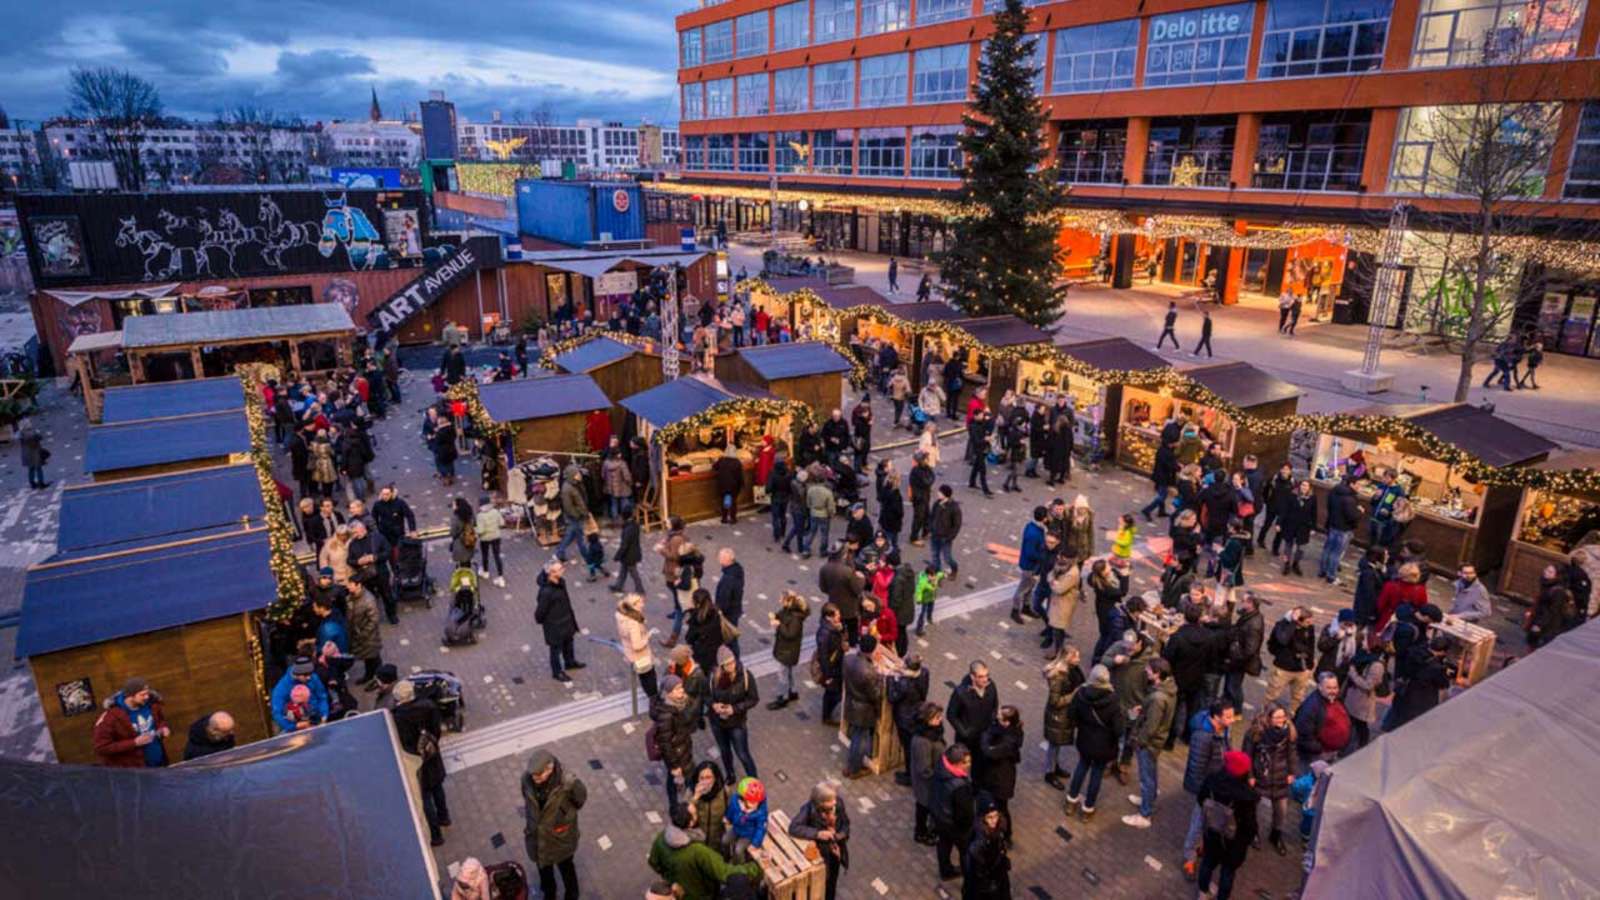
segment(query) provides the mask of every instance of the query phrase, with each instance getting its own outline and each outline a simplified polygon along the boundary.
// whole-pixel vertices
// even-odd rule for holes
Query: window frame
[[[907,105],[910,88],[910,54],[904,50],[899,52],[865,57],[859,60],[856,77],[857,85],[857,108],[881,108]],[[895,60],[899,60],[899,71],[876,72]],[[872,89],[873,96],[869,97],[869,83]],[[873,73],[867,71],[872,63]],[[881,87],[883,96],[878,96]],[[894,90],[898,83],[899,91]]]
[[[971,16],[971,0],[916,0],[914,7],[914,26],[953,21]],[[929,15],[926,7],[938,4],[938,9]]]
[[[746,58],[769,53],[771,29],[770,10],[763,9],[758,11],[741,15],[735,18],[735,58]],[[750,40],[746,39],[746,22],[760,24],[759,29],[753,28],[749,31]],[[759,32],[760,36],[758,41],[754,35]]]
[[[960,43],[921,48],[913,52],[911,62],[911,103],[918,104],[964,102],[968,94],[968,80],[970,76],[971,56],[970,43]],[[959,67],[942,67],[926,71],[922,63],[923,57],[938,54],[943,64],[945,56],[952,53],[960,57]],[[921,89],[925,78],[939,78],[941,90],[923,93]],[[950,85],[943,84],[952,78],[952,72],[955,83]]]
[[[735,58],[734,19],[726,19],[710,23],[703,27],[702,52],[702,59],[705,64],[728,61]],[[713,29],[720,31],[725,27],[726,31],[726,54],[712,56],[713,46],[717,47],[720,54],[724,41],[719,33],[715,46],[713,43]]]
[[[797,0],[797,2],[788,3],[772,8],[771,45],[773,52],[804,47],[810,44],[810,0]],[[792,33],[797,23],[799,32],[798,40],[791,42],[780,41],[780,34]]]
[[[804,112],[809,110],[809,80],[807,67],[800,66],[784,69],[779,69],[771,72],[772,98],[771,110],[773,114],[786,114]],[[780,98],[784,96],[780,88],[780,81],[798,80],[798,105],[791,108],[780,104]],[[798,79],[793,79],[792,75],[798,75]],[[778,76],[785,76],[782,80]]]
[[[685,121],[697,121],[705,118],[705,91],[703,82],[693,82],[682,86],[680,106],[681,118]],[[691,114],[691,105],[688,101],[692,95],[697,101],[693,106],[693,114]]]
[[[855,89],[857,77],[855,60],[846,60],[827,63],[819,63],[808,67],[811,74],[811,111],[826,111],[850,109],[855,108]],[[842,103],[837,105],[822,102],[822,93],[819,89],[818,73],[823,70],[844,72],[848,74],[848,78],[835,82],[825,82],[825,86],[832,88],[836,83],[844,87]]]
[[[737,147],[735,151],[735,170],[739,172],[752,173],[769,173],[771,168],[771,152],[772,140],[770,132],[759,131],[737,133]],[[750,145],[755,143],[754,138],[761,138],[761,145],[758,149]],[[758,156],[750,151],[757,149],[760,151]]]
[[[1323,8],[1319,20],[1313,23],[1274,25],[1273,2],[1305,2],[1305,0],[1270,0],[1266,7],[1263,35],[1256,75],[1258,80],[1281,80],[1289,78],[1316,77],[1372,73],[1382,69],[1393,11],[1392,0],[1386,12],[1361,18],[1334,18],[1341,0],[1321,0]],[[1357,54],[1358,38],[1363,28],[1381,27],[1384,33],[1374,52]],[[1330,33],[1347,29],[1349,33],[1347,49],[1343,55],[1327,55]],[[1315,34],[1316,52],[1305,59],[1295,59],[1298,38]],[[1286,35],[1281,61],[1271,58],[1275,38]]]
[[[856,37],[856,0],[812,0],[812,14],[810,31],[813,43],[817,45],[853,39]],[[836,28],[825,29],[819,26],[824,18],[834,26],[847,21],[848,29],[841,31]],[[823,11],[823,4],[828,4],[827,12]]]
[[[736,87],[734,78],[729,77],[705,81],[705,119],[732,118],[735,114],[735,95]],[[718,100],[726,100],[719,104]]]
[[[1132,89],[1138,72],[1139,24],[1138,19],[1125,19],[1054,30],[1053,39],[1052,67],[1049,94],[1089,93],[1109,90]],[[1113,26],[1132,27],[1132,43],[1126,46],[1100,47],[1097,35],[1092,49],[1063,52],[1063,37],[1074,32],[1088,33],[1108,30]],[[1062,74],[1064,67],[1070,72],[1074,68],[1070,62],[1088,57],[1091,63],[1091,75],[1087,80],[1075,82],[1076,86],[1068,86]],[[1097,80],[1092,73],[1092,65],[1103,56],[1110,56],[1112,72],[1105,80]],[[1125,53],[1129,69],[1125,84],[1116,72],[1116,65]]]
[[[1167,87],[1239,83],[1249,79],[1248,59],[1255,7],[1253,0],[1152,16],[1145,41],[1145,66],[1142,76],[1142,87]],[[1223,11],[1236,12],[1244,16],[1244,29],[1238,34],[1226,37],[1193,36],[1175,40],[1156,42],[1149,37],[1159,20],[1189,15]],[[1181,72],[1173,68],[1173,59],[1179,55],[1185,55],[1190,59],[1198,59],[1202,44],[1216,43],[1216,66],[1201,69],[1192,64]],[[1229,42],[1241,42],[1245,54],[1236,66],[1224,66]],[[1164,72],[1152,69],[1159,56],[1167,62]],[[1215,74],[1214,78],[1196,78],[1200,73]],[[1234,77],[1224,77],[1223,72],[1238,72]],[[1180,74],[1188,74],[1187,78],[1179,80]]]
[[[913,2],[909,0],[856,0],[860,9],[859,24],[859,35],[863,37],[871,35],[886,34],[904,30],[911,27]]]
[[[811,169],[812,174],[854,175],[856,156],[855,140],[856,136],[855,129],[816,129],[811,132]],[[825,144],[821,139],[823,134],[830,135],[830,142]],[[841,169],[838,164],[842,160],[849,164]],[[836,143],[837,139],[842,136],[846,138],[844,143]]]
[[[771,80],[768,72],[749,73],[737,76],[735,80],[735,116],[762,116],[771,114]],[[753,85],[758,81],[762,84],[756,93],[760,99],[756,109],[746,109],[746,83]]]
[[[859,129],[857,133],[856,171],[857,177],[892,178],[905,178],[908,146],[907,128],[903,126]],[[892,144],[868,146],[867,140],[893,140],[896,133],[899,137],[898,147]],[[898,166],[889,164],[898,156]]]
[[[1580,110],[1578,126],[1575,130],[1572,149],[1569,155],[1563,186],[1562,197],[1567,200],[1586,201],[1600,200],[1600,100],[1586,100]],[[1594,158],[1594,178],[1579,179],[1580,190],[1586,193],[1573,194],[1572,187],[1574,182],[1573,175],[1577,170],[1578,156],[1581,147],[1589,147]],[[1592,133],[1589,137],[1585,135],[1586,120],[1590,120],[1589,127]]]
[[[908,144],[907,160],[909,168],[909,177],[932,180],[957,180],[960,176],[956,169],[962,164],[962,152],[958,142],[963,128],[958,125],[928,125],[924,126],[912,126]],[[936,136],[941,139],[937,144],[919,144],[918,137]],[[954,138],[949,142],[942,141],[946,137]],[[920,165],[931,160],[933,165]]]
[[[729,172],[736,171],[734,137],[731,133],[705,135],[706,162],[705,171],[722,171]]]
[[[679,45],[680,61],[680,68],[696,67],[703,64],[703,33],[701,28],[695,27],[679,32],[680,41]],[[692,44],[692,59],[690,51],[690,44]]]
[[[1483,31],[1505,31],[1506,27],[1499,24],[1507,14],[1527,5],[1528,0],[1477,0],[1459,9],[1432,10],[1428,8],[1441,0],[1420,0],[1409,68],[1454,68],[1476,66],[1561,61],[1577,58],[1577,46],[1587,5],[1583,0],[1538,0],[1539,17],[1541,21],[1552,4],[1564,2],[1577,7],[1576,15],[1567,30],[1558,33],[1565,38],[1540,41],[1519,48],[1507,56],[1485,59],[1482,55],[1488,48],[1467,46],[1458,52],[1455,37],[1460,33],[1462,17],[1493,9],[1492,27]],[[1423,50],[1423,42],[1430,20],[1449,21],[1449,40],[1443,49]],[[1568,52],[1560,56],[1534,52],[1538,48],[1560,43],[1569,44]],[[1525,27],[1518,32],[1522,39],[1539,36],[1540,31],[1531,31]],[[1477,58],[1458,60],[1457,53],[1470,54]],[[1433,61],[1442,55],[1444,61]]]

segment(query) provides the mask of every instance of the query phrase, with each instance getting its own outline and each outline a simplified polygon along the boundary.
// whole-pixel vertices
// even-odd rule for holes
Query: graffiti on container
[[[376,264],[379,254],[372,251],[381,236],[360,208],[348,205],[345,195],[341,194],[337,199],[324,199],[327,210],[322,221],[318,247],[323,257],[331,257],[339,246],[343,244],[352,269],[370,269]]]

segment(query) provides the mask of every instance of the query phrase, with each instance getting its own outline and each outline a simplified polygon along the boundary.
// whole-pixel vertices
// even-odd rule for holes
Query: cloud
[[[292,80],[315,82],[354,74],[371,73],[376,71],[371,58],[365,55],[346,51],[327,49],[321,49],[303,53],[286,50],[280,53],[277,60],[277,73]]]
[[[229,65],[219,47],[196,43],[192,37],[170,32],[161,33],[143,29],[129,29],[121,33],[120,42],[130,56],[144,66],[181,78],[200,78],[224,75]]]

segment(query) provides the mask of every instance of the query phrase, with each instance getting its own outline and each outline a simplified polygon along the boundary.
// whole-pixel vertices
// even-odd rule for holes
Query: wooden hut
[[[1399,435],[1343,431],[1320,434],[1312,462],[1313,485],[1319,496],[1319,508],[1325,510],[1323,499],[1344,472],[1351,473],[1364,508],[1353,542],[1367,544],[1370,498],[1375,490],[1374,478],[1384,470],[1395,471],[1416,515],[1399,536],[1424,542],[1432,568],[1451,574],[1462,564],[1474,564],[1487,585],[1494,583],[1490,575],[1499,571],[1516,527],[1524,492],[1520,487],[1477,483],[1446,462],[1429,457],[1421,444]],[[1431,404],[1425,405],[1371,406],[1351,414],[1397,417],[1468,453],[1484,463],[1496,467],[1531,465],[1545,460],[1557,445],[1477,406],[1466,404]]]
[[[864,307],[884,308],[890,305],[889,300],[873,288],[862,285],[839,285],[813,289],[816,300],[803,300],[804,295],[796,296],[793,309],[794,336],[798,340],[803,337],[827,340],[849,341],[854,337],[858,315],[849,311]]]
[[[28,658],[58,761],[68,763],[93,764],[92,728],[103,705],[129,677],[143,677],[160,696],[172,734],[165,743],[169,759],[181,759],[188,723],[219,709],[233,714],[240,744],[267,737],[269,718],[264,702],[259,642],[251,614],[274,601],[277,587],[269,565],[269,532],[258,520],[194,537],[195,531],[149,536],[59,554],[27,570],[16,655]],[[156,506],[177,515],[188,513],[158,499]]]
[[[621,434],[626,413],[616,405],[625,397],[645,391],[662,383],[664,378],[661,354],[657,351],[599,335],[553,357],[553,361],[559,372],[586,375],[592,378],[612,404],[612,431]]]
[[[1122,385],[1102,383],[1073,373],[1054,363],[1051,354],[1040,354],[1033,357],[1020,359],[1010,370],[1010,380],[996,381],[991,374],[991,396],[997,400],[1008,388],[1030,402],[1052,405],[1059,396],[1070,396],[1076,409],[1077,443],[1087,447],[1097,447],[1106,458],[1114,458],[1123,391]],[[1056,348],[1061,354],[1102,371],[1151,371],[1166,368],[1168,364],[1164,359],[1125,338],[1114,337],[1063,345]]]
[[[827,282],[819,277],[774,277],[760,281],[750,280],[748,293],[752,313],[758,310],[764,311],[770,316],[783,318],[793,326],[793,294],[803,289],[815,292],[827,288]]]
[[[564,453],[585,452],[591,449],[592,416],[598,412],[605,425],[599,442],[602,447],[609,436],[611,402],[592,377],[580,374],[548,374],[532,378],[493,382],[479,387],[479,396],[485,410],[495,423],[515,425],[514,452],[518,460],[544,453]]]
[[[103,393],[99,421],[105,425],[139,420],[221,412],[243,409],[245,401],[242,385],[237,376],[193,381],[135,385],[107,388]]]
[[[722,382],[736,382],[758,386],[779,397],[805,403],[817,413],[819,419],[824,419],[843,402],[843,376],[851,370],[851,364],[829,345],[821,342],[795,342],[741,348],[732,353],[719,356],[716,361],[716,375]]]
[[[1165,423],[1176,414],[1199,428],[1203,439],[1219,442],[1225,458],[1236,467],[1246,455],[1256,455],[1261,471],[1272,472],[1288,459],[1291,435],[1288,431],[1276,434],[1259,433],[1234,420],[1221,409],[1203,404],[1197,397],[1166,390],[1151,390],[1124,385],[1116,445],[1118,464],[1145,475],[1152,469],[1160,433]],[[1267,420],[1295,415],[1300,389],[1245,362],[1208,365],[1186,370],[1183,374],[1247,414]]]
[[[959,319],[952,324],[972,337],[983,349],[968,355],[968,381],[975,384],[974,390],[981,390],[986,403],[992,408],[996,407],[1007,388],[1002,386],[1016,383],[1017,362],[1008,356],[985,352],[986,349],[1005,350],[1016,352],[1032,349],[1042,351],[1054,342],[1051,334],[1011,315]]]
[[[242,409],[228,411],[129,421],[90,427],[84,457],[84,469],[97,483],[138,476],[190,470],[243,461],[252,448],[247,419]]]
[[[351,364],[351,341],[357,330],[348,313],[340,304],[317,303],[309,304],[130,317],[124,321],[122,342],[133,383],[227,376],[240,363],[265,362],[277,365],[281,370],[306,375]]]
[[[952,322],[964,318],[964,313],[946,304],[937,302],[891,304],[885,307],[883,315],[865,316],[858,318],[854,339],[858,342],[874,339],[894,344],[901,360],[908,368],[908,375],[914,392],[922,388],[923,360],[930,351],[939,350],[942,354],[955,346],[940,335],[929,333],[926,329],[927,323]]]
[[[1567,491],[1530,489],[1525,491],[1512,535],[1508,544],[1499,585],[1502,593],[1530,602],[1538,597],[1540,580],[1545,566],[1575,563],[1585,568],[1593,582],[1600,583],[1600,492],[1577,489]],[[1600,469],[1600,451],[1586,450],[1562,453],[1536,464],[1534,468],[1556,471],[1575,469]],[[1589,613],[1592,617],[1600,597],[1591,592]]]

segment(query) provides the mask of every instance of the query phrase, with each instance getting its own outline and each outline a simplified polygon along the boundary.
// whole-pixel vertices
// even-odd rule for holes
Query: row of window
[[[800,0],[784,5],[680,32],[680,65],[688,67],[856,37],[867,36],[970,15],[971,0]],[[1562,59],[1574,56],[1586,0],[1422,0],[1411,64],[1419,68]],[[1393,0],[1269,0],[1266,6],[1261,55],[1255,78],[1266,79],[1366,72],[1381,67]],[[1256,3],[1247,1],[1149,17],[1144,84],[1153,86],[1244,81]],[[1055,31],[1055,74],[1050,91],[1060,93],[1132,87],[1140,27],[1136,18]]]
[[[913,53],[902,53],[760,73],[685,85],[682,90],[681,118],[686,121],[777,113],[897,106],[913,103],[961,102],[966,97],[969,61],[969,46],[962,44],[922,49]]]
[[[689,136],[684,139],[684,168],[694,171],[766,173],[770,171],[891,178],[956,179],[961,165],[961,154],[958,144],[960,126],[922,126],[911,128],[832,129],[809,132],[800,131],[786,132],[759,132]],[[808,150],[809,165],[802,153]]]

